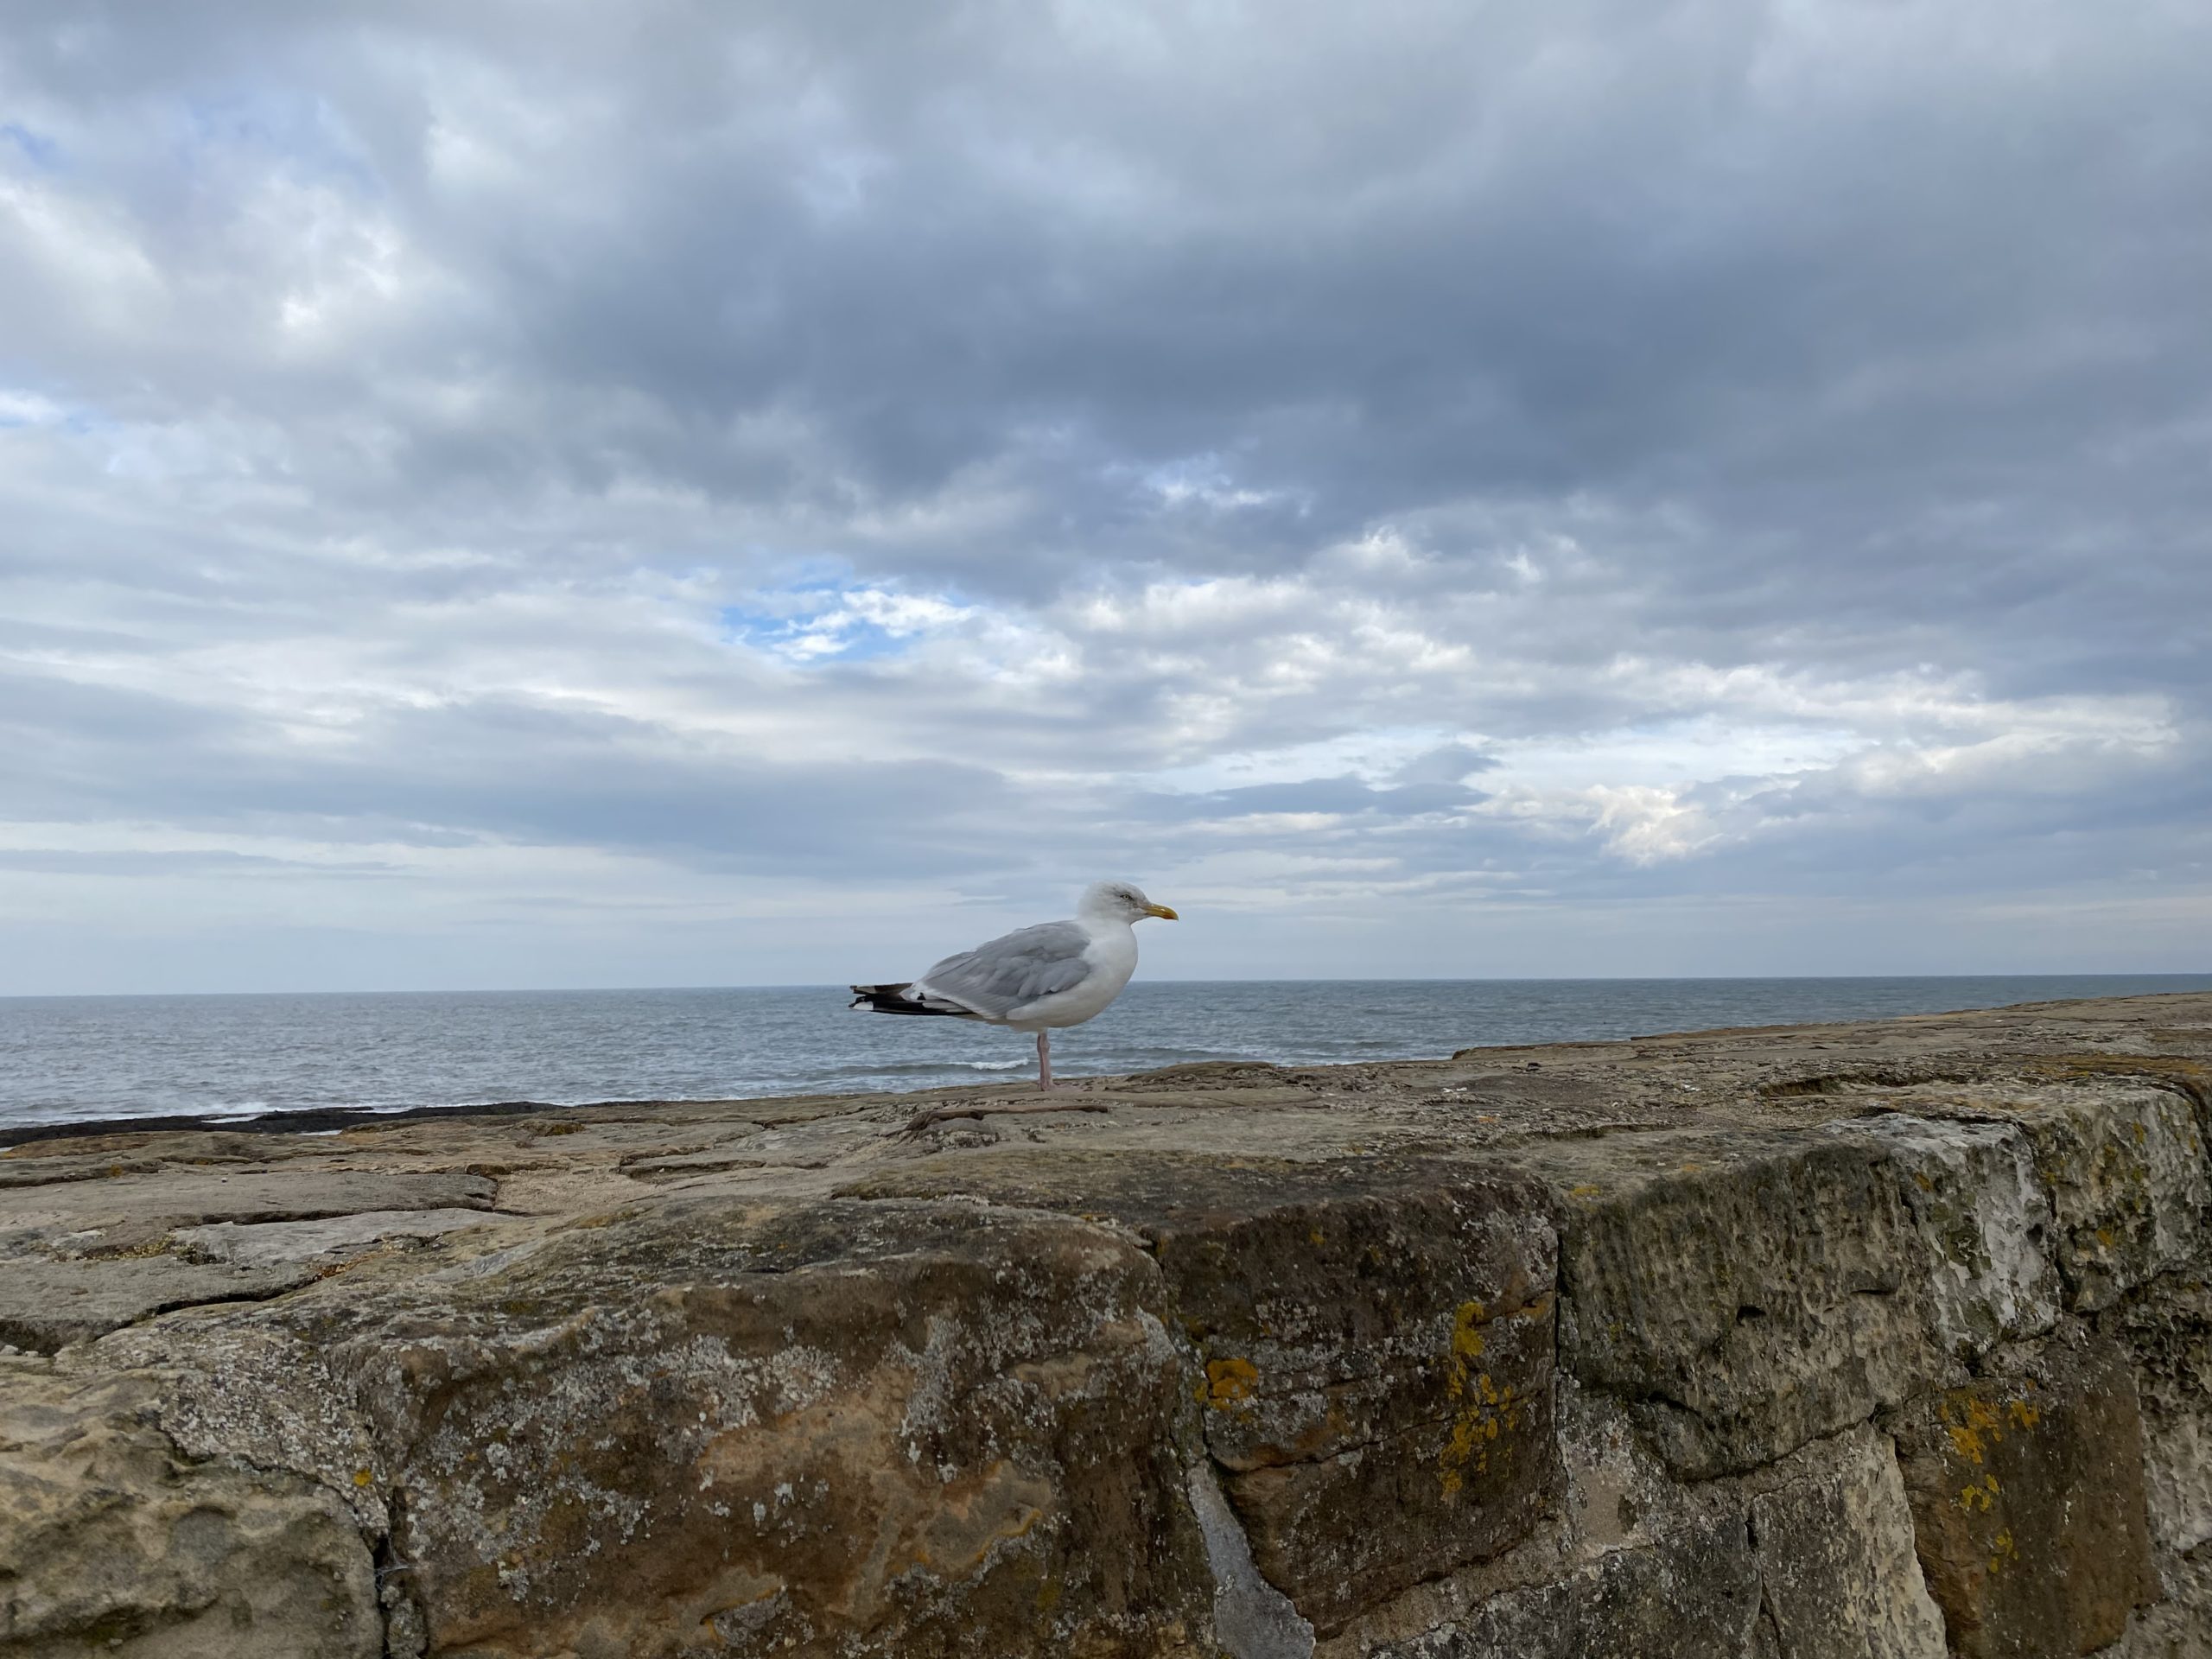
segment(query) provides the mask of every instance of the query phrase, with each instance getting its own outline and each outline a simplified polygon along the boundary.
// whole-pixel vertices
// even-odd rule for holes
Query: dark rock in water
[[[1,1158],[0,1656],[599,1659],[718,1655],[1464,1659],[1943,1659],[1944,1655],[2205,1656],[2212,1627],[2211,996],[2172,996],[1815,1028],[1774,1029],[1332,1069],[1183,1067],[1084,1089],[1091,1113],[950,1119],[904,1135],[916,1097],[615,1105],[348,1124],[339,1135],[126,1131],[25,1143]],[[1019,1092],[967,1090],[918,1103],[985,1106]]]

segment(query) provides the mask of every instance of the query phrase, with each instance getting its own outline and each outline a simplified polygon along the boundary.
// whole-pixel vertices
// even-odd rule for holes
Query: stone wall
[[[1085,1086],[1060,1114],[970,1116],[1012,1093],[623,1106],[359,1123],[334,1136],[194,1129],[26,1141],[0,1161],[0,1656],[84,1659],[1042,1655],[1427,1659],[1937,1659],[1954,1655],[2212,1657],[2212,996],[2067,1004],[1866,1025],[1716,1033],[1348,1068],[1193,1067]]]

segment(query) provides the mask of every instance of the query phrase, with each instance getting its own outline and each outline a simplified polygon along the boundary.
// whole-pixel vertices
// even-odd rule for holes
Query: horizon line
[[[2198,980],[2212,985],[2212,969],[2199,970],[2062,970],[1988,972],[1712,974],[1653,975],[1277,976],[1260,977],[1157,976],[1135,982],[1141,985],[1405,984],[1670,984],[1797,982],[1828,982],[1878,981]],[[0,992],[0,1002],[188,998],[577,995],[789,990],[842,992],[849,988],[834,982],[759,982],[703,984],[467,987],[184,991],[181,990]]]

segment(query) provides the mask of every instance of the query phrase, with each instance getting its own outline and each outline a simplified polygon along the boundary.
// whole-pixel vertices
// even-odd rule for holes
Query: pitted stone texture
[[[2087,1655],[2120,1637],[2133,1609],[2158,1594],[2145,1518],[2142,1435],[2133,1381],[2119,1351],[2107,1343],[2067,1345],[2054,1338],[2020,1356],[2013,1374],[1986,1377],[1913,1404],[1896,1415],[1898,1445],[1915,1522],[1917,1551],[1930,1591],[1943,1611],[1952,1651],[1964,1659]]]
[[[1638,1551],[1725,1521],[1746,1518],[1764,1608],[1751,1647],[1758,1659],[1945,1659],[1942,1618],[1928,1593],[1915,1553],[1913,1523],[1889,1438],[1865,1424],[1802,1447],[1777,1465],[1739,1478],[1686,1484],[1672,1479],[1632,1429],[1620,1404],[1562,1380],[1560,1423],[1573,1550],[1586,1562],[1623,1550]]]
[[[2108,1084],[2100,1087],[2053,1087],[2008,1103],[2031,1139],[2039,1173],[2053,1194],[2057,1233],[2056,1255],[2074,1310],[2088,1313],[2112,1306],[2125,1292],[2184,1262],[2196,1246],[2212,1193],[2202,1128],[2191,1098],[2178,1089],[2145,1087],[2117,1090]]]
[[[1806,1452],[1817,1469],[1751,1502],[1751,1535],[1777,1659],[1946,1659],[1944,1623],[1929,1592],[1916,1554],[1913,1520],[1889,1438],[1863,1427]]]
[[[335,1376],[373,1440],[364,1474],[394,1491],[391,1550],[407,1567],[397,1618],[436,1653],[504,1656],[743,1654],[949,1656],[974,1650],[969,1631],[988,1629],[1004,1654],[1173,1654],[1205,1639],[1215,1587],[1184,1489],[1196,1370],[1164,1325],[1158,1267],[1127,1236],[1070,1217],[950,1204],[841,1204],[766,1209],[677,1200],[486,1254],[473,1235],[449,1266],[435,1251],[365,1258],[345,1275],[260,1310],[204,1313],[137,1332],[116,1359],[148,1367],[164,1334],[203,1372],[226,1343],[243,1357],[282,1342]]]
[[[1428,1635],[1372,1649],[1370,1659],[1754,1659],[1760,1607],[1758,1577],[1742,1517],[1695,1522],[1645,1547],[1617,1550],[1556,1581],[1504,1592],[1489,1599],[1463,1619]]]
[[[60,1357],[56,1369],[86,1379],[121,1373],[146,1378],[156,1385],[143,1416],[188,1459],[296,1472],[338,1496],[368,1536],[386,1533],[395,1455],[363,1412],[352,1379],[337,1368],[334,1354],[274,1325],[255,1321],[245,1308],[196,1308],[117,1333]]]
[[[1560,1446],[1565,1477],[1562,1541],[1572,1560],[1588,1564],[1619,1549],[1644,1548],[1690,1524],[1725,1515],[1742,1519],[1748,1512],[1742,1494],[1727,1482],[1683,1483],[1673,1478],[1635,1425],[1625,1403],[1562,1375],[1558,1384]]]
[[[372,1557],[345,1507],[328,1493],[292,1475],[185,1459],[147,1421],[158,1389],[145,1377],[71,1379],[34,1362],[0,1358],[0,1654],[17,1659],[228,1659],[241,1653],[298,1659],[376,1659],[385,1651]]]
[[[1553,1444],[1555,1238],[1531,1183],[1486,1177],[1463,1165],[1429,1161],[1050,1156],[1012,1153],[961,1160],[956,1188],[1005,1203],[1052,1202],[1115,1220],[1147,1238],[1166,1281],[1175,1315],[1204,1363],[1205,1437],[1263,1573],[1323,1632],[1408,1586],[1497,1554],[1530,1531],[1555,1500],[1559,1473]],[[928,1190],[933,1175],[923,1171],[861,1191]]]
[[[1566,1205],[1561,1249],[1560,1357],[1584,1382],[1624,1399],[1676,1475],[1703,1478],[1772,1462],[1812,1438],[1841,1430],[1947,1374],[1950,1363],[1936,1342],[1918,1235],[1887,1149],[1872,1141],[1838,1135],[1683,1135],[1616,1136],[1542,1148],[1522,1155],[1561,1188]]]
[[[2100,1654],[2098,1659],[2212,1659],[2212,1555],[2201,1552],[2190,1558],[2170,1558],[2163,1564],[2162,1579],[2166,1599],[2151,1606],[2137,1609],[2121,1640]]]
[[[1901,1191],[1929,1259],[1929,1299],[1938,1338],[1946,1351],[1964,1360],[1978,1357],[1999,1341],[2037,1336],[2050,1329],[2059,1312],[2060,1281],[2050,1255],[2053,1221],[2050,1198],[2038,1179],[2031,1143],[2020,1128],[2001,1123],[1936,1121],[1900,1113],[1833,1125],[1831,1133],[1872,1137],[1890,1149],[1901,1179]]]

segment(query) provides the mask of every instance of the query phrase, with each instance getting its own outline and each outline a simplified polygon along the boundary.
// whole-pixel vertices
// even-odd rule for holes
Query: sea
[[[702,1099],[920,1088],[1020,1077],[1035,1065],[1031,1039],[964,1021],[876,1015],[849,1009],[843,988],[817,987],[435,993],[162,995],[0,998],[0,1128],[92,1120],[340,1108],[376,1110],[525,1101],[563,1105],[621,1099]],[[1059,1076],[1119,1074],[1189,1061],[1255,1058],[1291,1065],[1446,1056],[1467,1046],[1620,1039],[1667,1032],[1967,1009],[2064,998],[2212,989],[2212,975],[1398,981],[1137,982],[1098,1020],[1054,1037],[1054,1069]]]

